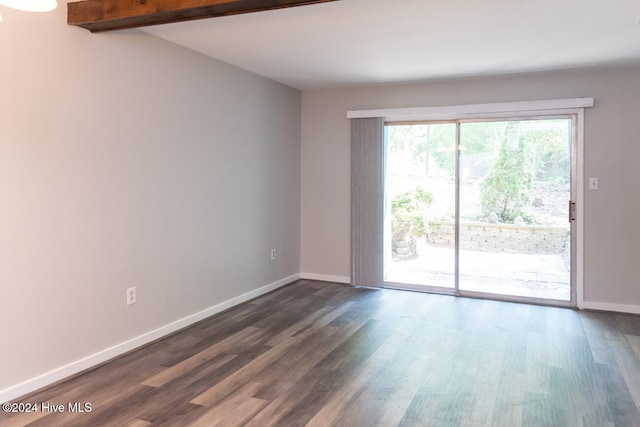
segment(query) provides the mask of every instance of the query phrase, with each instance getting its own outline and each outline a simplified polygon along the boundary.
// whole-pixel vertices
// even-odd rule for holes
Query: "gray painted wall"
[[[0,318],[3,330],[0,357],[0,390],[14,385],[217,304],[299,272],[300,212],[300,92],[137,31],[98,35],[66,25],[66,8],[60,7],[51,14],[29,14],[3,10],[4,20],[0,25],[0,233]],[[125,306],[125,288],[137,286],[138,303]],[[269,260],[272,246],[279,252],[276,261]]]
[[[302,193],[301,270],[304,274],[349,277],[350,162],[348,110],[456,105],[510,101],[522,101],[567,98],[594,97],[596,105],[585,113],[585,179],[595,175],[600,178],[600,190],[596,192],[585,191],[585,240],[584,299],[589,302],[640,306],[640,265],[637,261],[640,230],[636,223],[640,215],[640,198],[637,193],[640,182],[640,134],[638,124],[640,116],[640,66],[632,65],[624,67],[539,73],[414,84],[308,91],[302,93]]]

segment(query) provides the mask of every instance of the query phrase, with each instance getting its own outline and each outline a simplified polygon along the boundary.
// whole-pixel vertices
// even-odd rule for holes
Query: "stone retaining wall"
[[[529,253],[562,254],[568,246],[569,232],[568,227],[559,227],[526,225],[476,223],[460,223],[460,245],[462,249],[495,251],[513,253]],[[434,244],[454,247],[454,224],[450,222],[430,221],[428,241]]]

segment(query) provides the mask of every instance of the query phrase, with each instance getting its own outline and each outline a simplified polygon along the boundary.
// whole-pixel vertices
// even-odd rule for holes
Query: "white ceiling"
[[[353,85],[416,81],[634,62],[640,62],[640,0],[341,0],[335,2],[257,13],[148,27],[143,31],[299,89],[308,89]]]

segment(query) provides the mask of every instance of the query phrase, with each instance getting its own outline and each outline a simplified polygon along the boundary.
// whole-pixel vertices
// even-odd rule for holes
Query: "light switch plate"
[[[599,181],[597,177],[590,177],[589,180],[589,190],[598,190],[599,188]]]

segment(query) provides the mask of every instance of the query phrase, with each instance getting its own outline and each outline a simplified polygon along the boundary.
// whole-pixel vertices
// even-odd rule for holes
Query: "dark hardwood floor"
[[[302,280],[169,336],[65,382],[16,400],[22,402],[46,402],[66,405],[70,402],[91,403],[91,412],[71,413],[0,414],[1,426],[269,426],[599,426],[640,426],[640,317],[498,302],[399,291],[360,289],[342,285]]]

